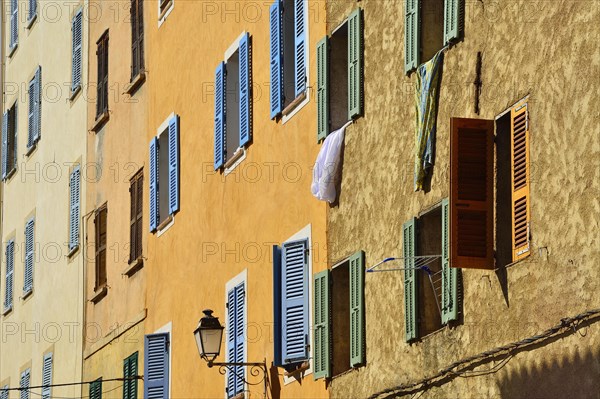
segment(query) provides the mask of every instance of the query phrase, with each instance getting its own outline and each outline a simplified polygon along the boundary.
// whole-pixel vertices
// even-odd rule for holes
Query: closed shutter
[[[103,78],[102,87],[103,91],[102,96],[103,103],[102,104],[102,113],[108,112],[108,77],[109,69],[108,71],[109,65],[109,42],[108,31],[103,40],[102,52],[103,70]]]
[[[6,246],[6,250],[5,254],[6,258],[6,268],[5,291],[4,306],[4,310],[12,309],[13,303],[13,289],[14,267],[14,240],[10,240]]]
[[[412,218],[403,224],[403,241],[404,273],[405,319],[405,340],[408,342],[418,337],[417,314],[417,287],[418,273],[414,269],[415,265],[416,247],[416,219]]]
[[[363,101],[362,86],[363,42],[362,10],[358,8],[351,13],[348,19],[348,120],[352,119],[362,114],[362,99]]]
[[[450,259],[449,255],[450,245],[449,238],[450,232],[449,228],[450,216],[450,205],[447,198],[442,201],[442,221],[441,225],[442,249],[442,297],[441,310],[442,324],[446,324],[450,321],[456,320],[458,315],[457,281],[458,277],[458,269],[450,267]]]
[[[301,362],[308,359],[308,308],[308,240],[303,240],[283,243],[282,292],[282,358],[284,364],[292,364]]]
[[[306,72],[306,65],[307,61],[306,56],[306,38],[305,21],[306,17],[305,12],[305,4],[304,0],[294,0],[294,22],[295,26],[294,30],[295,34],[295,40],[294,44],[295,48],[295,96],[297,97],[305,92],[307,79]]]
[[[493,121],[474,119],[451,118],[450,156],[451,160],[450,201],[450,267],[489,269],[494,269],[493,250],[493,199],[494,125]]]
[[[105,205],[96,211],[95,224],[96,235],[95,248],[96,252],[95,257],[96,277],[95,290],[105,285],[107,281],[106,264],[107,231],[107,209]]]
[[[132,262],[139,258],[142,253],[142,227],[143,205],[143,175],[141,171],[131,180],[130,193],[130,201],[131,199],[130,208],[130,256],[129,261]]]
[[[11,157],[13,161],[12,165],[14,170],[18,169],[17,168],[18,158],[17,153],[18,147],[17,143],[18,123],[18,105],[15,103],[11,112],[9,112],[8,129],[9,135],[8,139],[8,143],[9,153],[7,154],[8,158],[7,165],[7,173],[11,172],[10,171],[11,165]],[[12,155],[10,151],[12,147]],[[11,143],[11,136],[13,141]]]
[[[1,389],[0,390],[0,399],[9,399],[9,395],[8,397],[9,392],[8,390],[9,386],[7,385],[6,385]]]
[[[314,275],[314,347],[313,351],[314,365],[314,379],[327,378],[331,377],[331,359],[330,354],[331,350],[330,329],[330,294],[329,290],[330,278],[330,270],[325,270]]]
[[[420,0],[405,0],[405,69],[405,74],[416,68],[419,64],[420,52]]]
[[[512,193],[513,257],[513,262],[528,256],[530,252],[530,180],[529,176],[530,172],[530,150],[529,119],[527,103],[514,107],[511,111],[511,154],[512,172],[511,177]]]
[[[144,15],[143,6],[144,0],[137,0],[137,7],[138,5],[137,14],[137,21],[138,37],[137,35],[138,43],[138,62],[139,72],[143,72],[145,68],[144,55]]]
[[[71,92],[72,94],[81,86],[82,62],[82,10],[80,9],[73,18],[72,23],[72,77]]]
[[[41,118],[42,96],[42,90],[43,86],[42,83],[42,79],[41,72],[42,74],[41,66],[38,66],[35,76],[35,85],[36,83],[35,92],[35,114],[36,118],[35,123],[35,133],[34,140],[39,141],[41,134]]]
[[[28,221],[25,227],[25,256],[24,279],[23,293],[29,293],[33,288],[34,256],[35,258],[34,249],[35,246],[34,241],[34,220],[32,219]]]
[[[327,137],[329,133],[329,52],[328,37],[324,36],[317,44],[317,142],[319,142]]]
[[[97,53],[97,87],[96,110],[96,118],[100,117],[103,112],[103,77],[104,73],[103,70],[104,66],[103,57],[103,43],[102,39],[98,42]]]
[[[35,90],[36,86],[35,77],[29,82],[28,95],[28,132],[27,149],[31,148],[35,144],[36,129],[35,125],[37,118],[36,113],[36,100],[35,102],[36,96]]]
[[[227,362],[234,363],[243,363],[245,360],[244,356],[245,348],[244,332],[245,320],[245,290],[244,283],[240,283],[228,292],[227,312]],[[244,381],[240,377],[244,376],[244,366],[235,366],[227,372],[227,397],[231,398],[236,396],[244,391]]]
[[[131,0],[130,5],[131,24],[132,34],[132,55],[131,78],[131,82],[136,77],[139,72],[139,48],[138,37],[139,33],[138,24],[138,6],[137,4],[139,0]]]
[[[150,231],[153,232],[157,229],[159,217],[158,188],[158,170],[159,166],[158,147],[158,139],[155,137],[151,139],[149,150],[149,167],[150,171],[149,182],[149,207]]]
[[[51,397],[52,374],[53,358],[53,353],[49,353],[44,355],[43,361],[42,376],[42,399],[50,399]]]
[[[214,145],[214,169],[217,170],[224,165],[226,154],[226,76],[225,63],[221,62],[218,66],[215,73],[215,108]]]
[[[273,308],[274,321],[273,325],[274,349],[274,357],[273,362],[274,366],[279,367],[283,365],[282,354],[282,252],[281,247],[274,245],[273,248]]]
[[[124,372],[123,393],[123,399],[137,399],[137,394],[138,356],[138,352],[136,352],[124,360],[124,364],[123,368]]]
[[[5,179],[7,174],[8,168],[7,162],[8,158],[7,154],[8,150],[8,111],[3,113],[2,126],[2,179]]]
[[[247,32],[240,41],[239,46],[239,97],[240,127],[239,146],[242,147],[251,140],[252,130],[252,96],[251,53],[251,42]]]
[[[30,397],[30,389],[29,391],[30,383],[30,369],[28,369],[21,373],[20,384],[20,399],[29,399]]]
[[[97,380],[90,383],[89,388],[89,399],[101,399],[102,397],[102,380],[101,378]]]
[[[179,188],[179,118],[176,114],[170,119],[168,129],[168,136],[169,178],[169,210],[170,214],[173,214],[179,210],[179,197],[180,195]]]
[[[72,172],[70,178],[70,220],[69,243],[69,250],[71,251],[79,246],[79,229],[80,207],[80,166],[76,166]]]
[[[10,0],[11,7],[10,28],[10,49],[12,50],[17,45],[18,41],[18,0]]]
[[[281,0],[275,0],[270,7],[270,116],[272,120],[279,115],[283,109],[283,29],[283,9]]]
[[[364,267],[365,255],[363,251],[359,251],[351,256],[349,260],[350,276],[350,367],[356,367],[364,362]]]
[[[444,45],[445,45],[455,40],[459,39],[461,33],[464,15],[463,11],[462,0],[444,0]]]
[[[160,333],[145,336],[145,346],[144,351],[145,355],[144,370],[144,399],[169,399],[169,333]]]
[[[29,0],[28,20],[29,21],[31,21],[37,14],[37,0]]]

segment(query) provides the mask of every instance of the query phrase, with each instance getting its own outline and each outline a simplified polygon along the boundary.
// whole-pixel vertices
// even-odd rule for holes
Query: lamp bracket
[[[253,386],[263,384],[265,397],[266,397],[267,389],[268,372],[266,362],[266,358],[261,362],[216,362],[208,361],[208,367],[218,366],[220,375],[225,375],[229,370],[237,379],[241,380],[246,384]],[[262,377],[256,382],[251,382],[236,372],[235,367],[249,367],[249,374],[253,377],[259,377],[262,370]]]

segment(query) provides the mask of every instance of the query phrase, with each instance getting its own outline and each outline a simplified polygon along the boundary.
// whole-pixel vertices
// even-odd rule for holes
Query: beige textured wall
[[[365,116],[347,130],[340,201],[328,214],[328,261],[330,265],[357,250],[365,249],[367,267],[389,256],[402,256],[402,223],[448,195],[449,117],[493,118],[525,96],[529,95],[531,150],[531,212],[532,256],[508,269],[505,277],[492,271],[466,270],[464,274],[464,324],[444,329],[411,345],[404,343],[403,275],[393,272],[366,275],[366,367],[334,379],[331,384],[332,398],[364,397],[387,388],[420,379],[464,357],[535,334],[557,323],[561,318],[600,306],[599,231],[600,208],[598,204],[600,140],[598,108],[599,70],[598,27],[600,12],[597,1],[527,2],[523,1],[466,1],[465,39],[446,53],[440,97],[436,161],[429,193],[413,193],[414,103],[415,75],[403,76],[403,2],[365,0],[358,3],[351,1],[333,1],[327,4],[328,33],[356,6],[364,7],[365,45]],[[460,398],[500,397],[596,397],[600,391],[600,328],[597,323],[529,352],[516,355],[499,372],[480,377],[452,378],[450,382],[427,392],[421,397]],[[483,52],[481,111],[479,117],[473,112],[476,53]],[[485,370],[499,363],[486,363],[479,370]]]

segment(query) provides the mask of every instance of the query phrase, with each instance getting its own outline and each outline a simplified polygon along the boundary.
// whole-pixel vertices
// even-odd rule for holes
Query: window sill
[[[310,368],[310,364],[308,361],[304,361],[299,367],[295,369],[290,371],[286,371],[284,374],[285,377],[296,377],[303,372],[309,369]]]
[[[135,260],[129,262],[128,266],[125,269],[122,274],[128,276],[126,277],[131,277],[139,270],[143,267],[143,259],[144,258],[140,257]]]
[[[156,232],[156,236],[159,237],[168,231],[168,230],[174,223],[174,217],[173,215],[169,215],[163,222],[158,225]]]
[[[22,296],[21,299],[21,300],[25,301],[28,298],[33,294],[33,288],[32,288],[27,291],[24,291]]]
[[[224,166],[224,174],[225,176],[232,172],[246,157],[246,152],[244,148],[243,147],[239,147],[234,154],[231,159],[226,162]]]
[[[18,47],[18,41],[13,47],[9,47],[9,50],[7,55],[10,59],[13,56]]]
[[[109,119],[109,112],[107,111],[97,117],[91,129],[93,132],[97,133]]]
[[[288,106],[283,109],[282,114],[285,117],[293,113],[294,110],[307,98],[306,91],[305,91],[295,98]]]
[[[133,96],[137,90],[145,81],[146,77],[145,70],[143,70],[139,72],[125,88],[125,93],[129,95],[129,96]]]
[[[245,397],[245,393],[241,392],[243,393],[240,393],[236,395],[229,399],[244,399]]]
[[[12,305],[11,307],[7,308],[4,309],[2,315],[3,316],[5,317],[11,313],[13,309]]]
[[[77,96],[81,91],[81,85],[78,85],[77,87],[71,90],[71,94],[68,101],[73,102]]]
[[[27,21],[26,25],[26,29],[30,30],[32,26],[37,19],[37,12],[31,19]]]
[[[108,289],[106,285],[105,285],[94,291],[94,294],[90,300],[93,304],[96,304],[107,295],[108,291]]]
[[[69,258],[73,257],[74,254],[78,252],[79,248],[79,244],[77,245],[72,249],[71,249],[67,255],[67,258]]]

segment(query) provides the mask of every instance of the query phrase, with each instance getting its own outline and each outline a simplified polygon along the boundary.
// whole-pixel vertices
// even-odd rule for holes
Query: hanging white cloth
[[[340,168],[342,147],[344,142],[345,132],[345,128],[353,122],[349,121],[341,128],[328,135],[324,141],[321,149],[317,157],[313,170],[313,179],[311,187],[311,192],[317,199],[331,203],[335,202],[336,196],[336,185],[338,181],[338,173]]]

